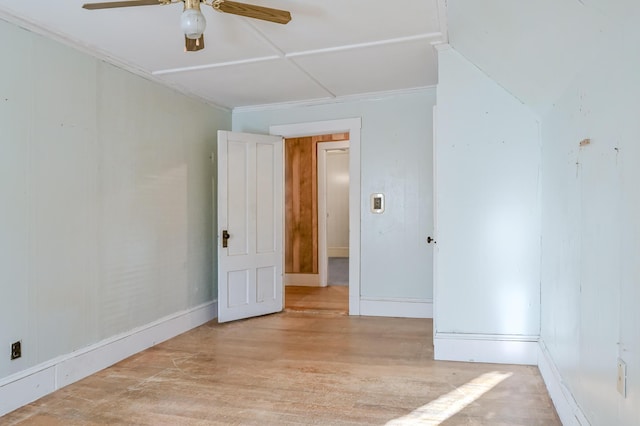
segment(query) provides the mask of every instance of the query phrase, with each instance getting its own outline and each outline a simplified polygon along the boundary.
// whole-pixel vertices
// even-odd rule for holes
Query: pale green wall
[[[432,143],[433,135],[432,110],[435,103],[435,88],[422,91],[371,100],[364,100],[308,106],[286,107],[254,111],[241,111],[233,113],[233,131],[269,133],[269,125],[300,123],[362,117],[361,142],[361,296],[373,298],[393,298],[432,299],[432,247],[426,244],[426,237],[432,233],[433,192]],[[372,214],[369,209],[369,194],[381,192],[386,194],[386,209],[383,215]]]
[[[188,308],[214,299],[213,264],[216,255],[212,239],[213,219],[211,190],[213,169],[209,155],[215,150],[216,130],[231,128],[231,114],[211,107],[50,40],[0,21],[0,200],[0,378]],[[23,340],[23,358],[9,362],[10,342]]]

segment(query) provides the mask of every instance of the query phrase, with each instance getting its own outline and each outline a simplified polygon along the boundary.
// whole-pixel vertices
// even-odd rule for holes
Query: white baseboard
[[[566,386],[544,342],[541,339],[538,344],[538,367],[557,412],[563,425],[566,426],[589,426],[590,424],[570,391]]]
[[[184,311],[173,314],[127,332],[107,339],[77,351],[53,359],[10,376],[0,381],[0,417],[20,407],[36,400],[54,391],[99,371],[143,350],[190,330],[215,318],[217,314],[217,301],[212,301]]]
[[[436,333],[434,339],[434,360],[493,363],[506,364],[537,365],[539,336],[522,336],[500,335],[441,333]]]
[[[432,299],[410,299],[388,298],[360,298],[360,315],[365,316],[399,317],[408,318],[433,318],[433,303]]]
[[[288,273],[284,275],[284,282],[285,286],[308,286],[313,287],[320,286],[320,278],[319,274],[304,274],[292,273]]]
[[[349,247],[328,247],[327,250],[327,257],[349,257]]]

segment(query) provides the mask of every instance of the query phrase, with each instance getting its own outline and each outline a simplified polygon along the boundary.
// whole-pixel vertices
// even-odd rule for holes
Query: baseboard
[[[327,257],[340,257],[345,258],[349,257],[349,247],[330,247],[328,248],[327,249]]]
[[[363,298],[360,299],[360,315],[367,316],[397,317],[410,318],[433,318],[433,303],[432,299],[410,299],[388,298]]]
[[[537,365],[539,336],[522,336],[500,335],[441,333],[436,333],[434,339],[434,360],[493,363],[506,364]]]
[[[0,417],[20,407],[38,399],[65,386],[97,372],[141,351],[205,323],[215,318],[217,314],[217,301],[212,301],[184,311],[173,314],[127,332],[107,339],[77,351],[53,359],[10,376],[0,381]]]
[[[313,287],[320,286],[320,278],[319,274],[306,274],[292,273],[288,273],[284,275],[284,282],[285,286],[308,286]]]
[[[538,367],[557,412],[563,425],[566,426],[589,426],[590,424],[570,391],[566,386],[542,338],[538,343]]]

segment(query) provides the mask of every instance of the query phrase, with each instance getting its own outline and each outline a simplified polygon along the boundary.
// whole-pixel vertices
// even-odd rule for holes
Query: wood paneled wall
[[[285,273],[308,274],[318,274],[318,210],[317,181],[317,143],[322,142],[349,140],[349,133],[293,138],[285,139]]]

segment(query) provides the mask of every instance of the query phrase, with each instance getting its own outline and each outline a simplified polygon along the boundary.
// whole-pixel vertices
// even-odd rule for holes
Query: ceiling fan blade
[[[185,36],[185,50],[188,51],[196,51],[204,49],[204,35],[202,35],[197,39],[190,39]]]
[[[117,1],[113,2],[93,3],[88,3],[83,5],[82,7],[89,10],[104,9],[112,8],[129,7],[137,6],[158,5],[163,4],[158,0],[130,0],[128,1]]]
[[[282,24],[287,24],[291,19],[291,14],[287,11],[254,5],[228,0],[218,0],[213,3],[213,7],[217,10],[226,13],[238,15],[272,22]]]

